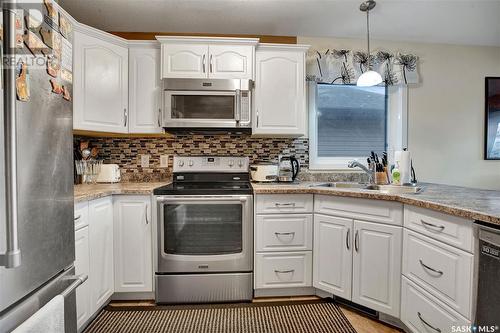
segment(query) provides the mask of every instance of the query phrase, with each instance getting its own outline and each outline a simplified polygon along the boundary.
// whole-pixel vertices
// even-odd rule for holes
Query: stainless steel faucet
[[[368,175],[370,184],[374,184],[375,183],[375,179],[374,175],[375,173],[373,163],[372,163],[368,166],[371,168],[367,168],[366,166],[355,160],[348,162],[348,167],[351,168],[355,168],[357,167],[361,169]]]

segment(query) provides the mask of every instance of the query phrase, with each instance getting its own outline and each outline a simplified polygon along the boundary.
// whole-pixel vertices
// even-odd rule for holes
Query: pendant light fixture
[[[382,83],[382,79],[381,75],[377,72],[371,69],[370,44],[369,16],[369,12],[376,6],[376,2],[373,0],[369,0],[364,2],[360,4],[360,9],[362,12],[366,12],[367,26],[367,70],[359,76],[357,82],[357,86],[365,87],[374,86]]]

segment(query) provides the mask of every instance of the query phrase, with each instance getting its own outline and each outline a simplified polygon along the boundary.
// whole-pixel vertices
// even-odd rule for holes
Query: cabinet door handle
[[[292,269],[290,270],[274,270],[275,273],[284,273],[282,274],[288,273],[292,273],[296,270]]]
[[[359,252],[359,243],[358,245],[359,239],[359,230],[356,230],[355,237],[355,251],[358,252]]]
[[[148,215],[148,209],[149,205],[147,204],[146,203],[145,210],[145,220],[146,224],[149,224]]]
[[[202,65],[203,73],[204,73],[206,72],[205,67],[205,62],[206,56],[204,53],[202,61]]]
[[[417,312],[417,314],[419,318],[422,322],[423,323],[428,327],[435,331],[440,333],[441,331],[442,330],[431,325],[425,320],[423,318],[420,312]]]
[[[350,236],[350,229],[351,228],[347,229],[346,238],[346,244],[347,250],[350,250],[350,246],[349,242]]]
[[[441,276],[442,275],[444,274],[443,271],[438,270],[431,267],[425,264],[422,260],[423,259],[419,259],[419,261],[421,265],[422,266],[428,270],[429,270]]]
[[[292,235],[293,237],[295,234],[295,232],[275,232],[275,234],[277,237],[280,236]]]
[[[210,73],[213,73],[213,69],[212,64],[213,56],[211,53],[210,57],[210,61],[209,65],[210,69]]]
[[[438,225],[426,222],[422,220],[421,221],[422,225],[425,227],[429,227],[433,228],[440,229],[440,231],[443,231],[445,228],[446,227],[442,225]]]
[[[127,108],[124,108],[124,127],[126,127],[127,126],[128,118]]]
[[[256,114],[256,126],[258,129],[259,125],[259,114],[257,109]]]
[[[158,113],[158,127],[161,127],[161,123],[162,117],[161,108],[159,108]]]
[[[79,216],[74,217],[74,221],[76,221],[80,219],[81,217],[81,215],[77,215]]]
[[[295,203],[275,203],[275,206],[278,207],[295,207]]]

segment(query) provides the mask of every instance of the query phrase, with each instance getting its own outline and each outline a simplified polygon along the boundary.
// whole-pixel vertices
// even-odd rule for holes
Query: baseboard
[[[154,300],[155,298],[154,292],[119,292],[113,294],[111,300],[115,301],[130,300],[138,301],[143,300]]]
[[[254,297],[274,297],[297,296],[304,296],[315,295],[315,289],[312,287],[302,287],[298,288],[282,288],[260,289],[254,289]]]

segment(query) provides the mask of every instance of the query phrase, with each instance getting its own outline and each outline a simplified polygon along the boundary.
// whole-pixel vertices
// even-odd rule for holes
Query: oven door
[[[240,99],[235,91],[195,91],[165,90],[164,95],[164,127],[190,127],[194,128],[217,127],[238,127],[236,119],[240,113]]]
[[[157,232],[158,256],[157,273],[244,272],[252,271],[253,265],[253,197],[249,195],[225,195],[220,196],[170,196],[158,197],[158,223]]]

